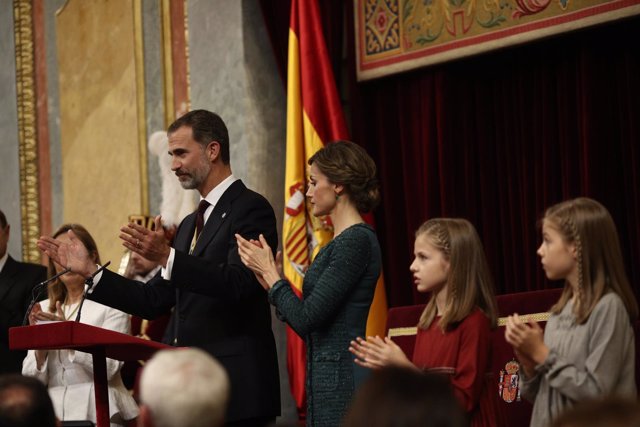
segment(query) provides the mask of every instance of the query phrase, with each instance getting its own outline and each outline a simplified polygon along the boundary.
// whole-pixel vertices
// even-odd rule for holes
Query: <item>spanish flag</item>
[[[305,271],[319,250],[331,240],[333,231],[329,218],[317,218],[312,215],[305,196],[308,169],[306,161],[329,141],[349,139],[348,133],[324,39],[317,0],[292,0],[290,23],[288,53],[287,116],[285,194],[285,211],[283,227],[283,271],[297,295],[302,297],[302,285]],[[287,360],[291,391],[301,415],[305,413],[306,407],[305,382],[306,360],[304,340],[287,326]],[[384,335],[387,306],[382,275],[377,286],[367,325],[367,335]]]

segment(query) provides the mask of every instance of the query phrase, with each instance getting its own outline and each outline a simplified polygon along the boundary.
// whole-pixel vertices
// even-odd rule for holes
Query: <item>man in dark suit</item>
[[[179,118],[168,129],[168,150],[172,158],[172,168],[184,189],[197,189],[205,202],[199,210],[186,217],[178,227],[172,248],[164,238],[160,216],[156,218],[155,232],[133,223],[123,227],[120,236],[125,247],[162,266],[161,272],[146,285],[130,280],[106,270],[95,277],[91,299],[147,319],[152,319],[173,307],[173,312],[163,341],[176,346],[197,346],[212,354],[226,369],[232,385],[226,426],[262,426],[270,424],[280,412],[279,380],[275,345],[267,296],[252,272],[243,265],[238,254],[235,233],[255,240],[262,232],[272,248],[277,247],[276,221],[273,209],[265,198],[249,189],[231,174],[228,132],[223,120],[215,114],[204,110],[194,110]],[[66,245],[49,238],[41,239],[38,245],[50,256],[88,278],[96,270],[72,236],[72,244]]]
[[[26,355],[26,351],[10,351],[8,344],[8,331],[10,327],[20,326],[31,299],[33,286],[46,279],[46,270],[44,266],[15,261],[7,252],[7,247],[10,235],[10,227],[3,212],[0,210],[0,374],[7,373],[20,373],[22,369],[22,361]]]

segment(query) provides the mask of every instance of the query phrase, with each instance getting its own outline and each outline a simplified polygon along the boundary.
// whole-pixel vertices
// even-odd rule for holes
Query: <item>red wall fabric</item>
[[[412,287],[408,267],[412,258],[414,232],[425,219],[440,216],[466,217],[476,226],[483,242],[499,294],[555,287],[545,279],[535,251],[541,242],[537,224],[546,207],[570,197],[587,196],[601,201],[610,211],[618,227],[627,270],[636,294],[640,294],[640,91],[640,17],[636,17],[468,58],[361,83],[356,81],[352,0],[328,0],[320,2],[324,33],[354,140],[367,148],[379,167],[383,202],[376,212],[377,230],[383,250],[385,278],[390,306],[406,305],[425,301]],[[288,16],[288,1],[262,0],[268,28],[274,28],[268,16]],[[277,43],[273,42],[276,59],[283,57]],[[272,41],[285,37],[272,31]]]
[[[608,207],[618,227],[628,272],[637,293],[640,283],[639,257],[640,253],[640,116],[640,51],[634,41],[640,38],[640,18],[630,20],[413,72],[357,85],[353,92],[353,136],[369,149],[380,167],[383,200],[378,229],[385,255],[387,279],[390,305],[401,305],[422,300],[411,288],[408,267],[411,257],[414,230],[427,218],[439,216],[458,216],[467,218],[476,226],[483,242],[499,294],[553,287],[547,282],[536,254],[540,241],[538,222],[546,207],[565,199],[583,195],[595,198]]]

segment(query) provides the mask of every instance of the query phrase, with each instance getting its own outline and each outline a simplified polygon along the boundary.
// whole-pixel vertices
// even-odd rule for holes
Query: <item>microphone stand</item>
[[[70,271],[70,268],[67,268],[62,271],[56,274],[50,278],[43,281],[34,286],[32,290],[32,299],[25,314],[23,319],[22,326],[26,326],[28,322],[28,317],[35,304],[38,300],[41,294],[43,289],[45,288],[47,284],[51,282]]]
[[[111,261],[108,261],[97,269],[92,275],[85,280],[85,284],[87,287],[84,292],[78,308],[77,316],[76,317],[75,322],[80,322],[81,315],[81,311],[88,292],[93,286],[93,280],[97,274],[101,272],[109,265],[110,265]]]

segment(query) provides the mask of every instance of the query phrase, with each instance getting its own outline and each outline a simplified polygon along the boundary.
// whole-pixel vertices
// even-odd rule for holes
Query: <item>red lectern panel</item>
[[[95,392],[97,423],[98,427],[109,427],[108,390],[106,372],[106,357],[122,361],[148,359],[158,350],[172,347],[156,342],[142,339],[110,330],[75,322],[67,321],[31,326],[9,328],[9,345],[12,350],[24,350],[39,349],[43,350],[72,349],[93,354]]]

